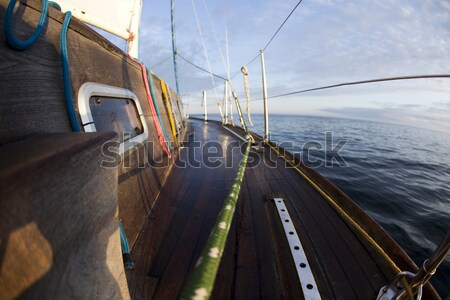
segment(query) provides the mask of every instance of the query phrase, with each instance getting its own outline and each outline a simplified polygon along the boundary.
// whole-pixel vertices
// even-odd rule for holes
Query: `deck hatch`
[[[321,299],[318,289],[307,258],[291,218],[282,198],[273,198],[286,235],[291,253],[295,264],[296,269],[305,299]]]
[[[136,95],[130,91],[131,90],[89,82],[82,85],[78,94],[78,107],[83,127],[85,132],[108,131],[114,131],[118,133],[120,142],[119,153],[123,153],[137,143],[145,141],[148,136],[148,130],[140,104]]]
[[[98,96],[94,96],[89,99],[90,109],[97,131],[114,131],[118,133],[121,142],[128,140],[137,136],[143,132],[143,127],[134,101],[128,98],[121,98]]]

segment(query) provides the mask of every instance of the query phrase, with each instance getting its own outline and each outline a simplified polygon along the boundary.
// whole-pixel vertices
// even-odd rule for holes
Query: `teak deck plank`
[[[199,186],[194,186],[198,192],[193,195],[195,203],[193,208],[184,224],[178,224],[172,228],[178,233],[176,244],[168,245],[164,245],[159,249],[164,254],[168,253],[167,248],[173,246],[175,247],[167,261],[166,267],[159,273],[160,282],[153,298],[162,299],[171,298],[173,291],[180,290],[184,278],[178,274],[186,274],[193,259],[194,251],[199,240],[206,213],[211,206],[208,200],[208,196],[211,191],[211,186],[214,179],[213,176],[203,176],[202,180],[198,182]],[[152,272],[151,276],[156,276]]]
[[[160,195],[165,195],[167,201],[156,201],[154,206],[152,212],[165,212],[155,215],[154,213],[150,214],[144,228],[140,233],[140,237],[145,235],[146,239],[138,238],[138,241],[132,251],[133,255],[136,259],[140,263],[136,264],[136,269],[128,272],[129,282],[133,284],[130,288],[133,299],[141,299],[145,295],[152,294],[157,283],[157,279],[149,277],[148,274],[153,259],[163,238],[171,223],[177,207],[175,200],[181,197],[177,195],[185,193],[189,187],[189,181],[184,179],[192,174],[188,172],[184,172],[176,176],[171,176],[171,181],[166,183],[162,188]]]
[[[269,184],[274,189],[278,191],[283,191],[285,202],[287,206],[292,202],[297,207],[301,205],[300,210],[301,214],[297,214],[298,218],[292,218],[298,232],[299,228],[306,229],[310,233],[313,243],[316,247],[315,251],[310,253],[316,253],[317,256],[321,257],[321,262],[325,261],[327,271],[332,269],[333,277],[328,279],[333,283],[339,283],[340,292],[345,298],[350,299],[355,297],[343,267],[340,263],[339,254],[335,253],[334,248],[335,244],[330,241],[328,237],[335,234],[333,227],[329,227],[322,223],[327,221],[322,219],[321,209],[316,209],[319,201],[316,201],[317,196],[313,190],[303,191],[299,194],[296,192],[303,183],[297,182],[297,188],[293,193],[289,191],[289,185],[285,182],[281,189],[281,185],[277,186],[277,183],[270,179]],[[305,235],[300,235],[302,243],[305,244]],[[341,283],[348,283],[347,288]],[[299,223],[300,219],[303,221],[301,225]],[[326,252],[322,257],[321,252]],[[276,169],[271,171],[276,173]],[[292,216],[294,212],[290,210]],[[307,243],[303,247],[308,247]]]
[[[386,279],[369,252],[356,235],[319,193],[315,190],[292,169],[284,168],[284,161],[272,155],[273,162],[268,161],[268,149],[259,164],[255,161],[249,163],[242,186],[235,214],[212,296],[213,299],[302,299],[303,297],[286,238],[274,204],[270,199],[275,196],[283,197],[309,260],[324,299],[349,299],[373,297],[380,286],[386,283]],[[136,269],[127,273],[131,294],[134,299],[177,299],[207,239],[236,173],[242,155],[236,149],[232,168],[219,167],[215,168],[188,166],[184,168],[174,167],[144,226],[132,251],[132,255],[137,264]],[[206,124],[199,121],[191,121],[190,126],[195,138],[203,144],[208,141],[228,142],[237,139],[214,122]],[[191,143],[186,143],[186,148],[181,150],[180,159],[186,159],[189,151],[193,151]],[[206,155],[207,149],[195,153],[195,158],[200,159]],[[231,154],[224,149],[225,162]]]
[[[296,210],[298,216],[297,220],[301,219],[307,215],[312,215],[316,216],[317,224],[322,227],[335,254],[341,263],[345,268],[348,281],[352,283],[352,288],[357,298],[367,298],[373,296],[378,290],[381,285],[385,283],[385,278],[381,276],[382,272],[376,265],[365,248],[355,236],[351,230],[328,204],[324,201],[317,201],[313,202],[303,196],[306,195],[318,194],[310,185],[303,183],[303,189],[301,189],[301,183],[284,169],[280,168],[273,171],[275,172],[285,173],[283,183],[289,183],[284,185],[285,191],[289,191],[289,194],[297,193],[297,201],[291,201],[292,205],[298,207],[298,200],[302,200],[308,208],[309,212],[306,214]],[[316,249],[317,252],[322,249]]]
[[[132,249],[132,254],[137,262],[136,269],[126,273],[133,299],[148,298],[173,298],[177,297],[205,242],[234,177],[241,155],[237,154],[231,168],[220,167],[214,169],[189,167],[179,168],[170,163],[163,168],[137,168],[138,163],[146,160],[153,162],[161,158],[168,161],[159,144],[150,108],[147,103],[140,67],[116,47],[74,17],[71,22],[67,39],[74,104],[77,111],[76,100],[80,86],[86,82],[95,82],[125,88],[134,92],[140,100],[149,132],[148,141],[155,142],[155,148],[141,149],[128,153],[123,157],[131,162],[130,168],[121,165],[118,169],[118,181],[117,192],[120,216]],[[283,197],[308,255],[324,298],[371,298],[386,281],[388,268],[379,259],[380,266],[375,262],[379,256],[347,225],[325,199],[292,169],[286,169],[282,160],[278,158],[279,168],[269,168],[273,163],[263,164],[247,170],[213,296],[217,298],[262,298],[273,299],[301,297],[285,237],[270,197],[275,195]],[[37,134],[72,131],[68,119],[61,79],[61,68],[59,39],[63,13],[50,7],[46,28],[38,41],[28,51],[18,52],[7,47],[4,35],[0,35],[0,64],[1,68],[0,93],[3,100],[0,104],[4,127],[0,134],[0,145],[6,145]],[[402,270],[418,270],[399,246],[372,220],[349,199],[340,199],[339,204],[369,232]],[[30,36],[40,15],[41,1],[29,0],[22,3],[15,13],[14,27],[19,39]],[[204,123],[192,120],[192,130],[202,142],[219,140],[224,144],[238,140],[215,122]],[[306,172],[315,182],[331,191],[330,196],[345,198],[337,188],[330,188],[330,183],[313,172]],[[156,101],[163,117],[163,124],[170,138],[169,122],[166,115],[159,85],[155,84]],[[0,19],[4,18],[7,1],[0,1]],[[179,97],[175,96],[176,114],[180,117]],[[181,151],[180,161],[187,156],[189,147]],[[194,154],[200,159],[208,154],[204,151]],[[225,161],[232,155],[228,151]],[[0,32],[4,26],[0,21]]]
[[[213,224],[228,191],[231,186],[231,179],[234,177],[239,158],[231,169],[218,169],[198,168],[191,166],[184,168],[174,167],[156,203],[170,203],[165,205],[155,205],[144,228],[132,253],[139,265],[141,260],[148,270],[141,268],[128,272],[130,284],[134,286],[136,291],[132,293],[136,299],[147,298],[164,299],[176,297],[186,276],[182,275],[191,270],[208,237]],[[195,130],[198,125],[193,123],[196,139],[200,141],[207,139],[212,140],[218,135],[217,129],[204,133],[200,130]],[[158,229],[163,232],[156,235],[147,233],[152,231],[152,227],[157,226],[159,220],[165,224]],[[187,151],[182,151],[179,160],[186,160],[188,156]],[[204,154],[197,151],[194,156],[200,160]],[[151,288],[144,288],[145,284],[151,284]],[[190,143],[185,143],[191,152]],[[154,247],[149,248],[148,245],[153,243]],[[142,276],[148,278],[142,281]],[[216,184],[217,179],[220,183]]]
[[[247,188],[242,188],[240,196],[241,200],[236,210],[237,218],[237,223],[238,230],[237,243],[239,251],[237,251],[236,262],[238,270],[236,273],[236,280],[235,297],[238,299],[251,299],[259,294],[259,280],[254,279],[259,277],[258,268],[253,267],[257,265],[257,260],[255,240],[256,240],[252,212],[249,199],[251,196]],[[247,183],[244,178],[243,186],[246,187]]]
[[[245,188],[249,190],[250,200],[250,205],[253,213],[252,217],[252,221],[254,225],[258,263],[258,279],[260,283],[259,296],[264,299],[278,299],[282,298],[283,294],[279,273],[276,261],[276,254],[272,243],[271,236],[270,224],[264,204],[267,200],[266,197],[267,195],[260,189],[261,185],[257,178],[255,170],[247,170],[246,177],[248,183]]]
[[[268,169],[264,168],[262,172],[267,184],[273,192],[283,194],[291,214],[295,211],[297,218],[293,219],[298,231],[298,227],[308,228],[310,239],[313,237],[311,244],[317,246],[309,253],[314,253],[321,258],[323,274],[327,275],[327,281],[331,283],[333,292],[327,297],[348,298],[370,298],[376,293],[378,288],[386,282],[378,274],[382,272],[376,266],[371,258],[353,233],[334,211],[309,184],[304,181],[299,181],[289,169],[281,168]],[[277,164],[285,164],[282,160],[276,159]],[[297,210],[290,207],[290,202]],[[343,286],[342,283],[347,283],[347,287]],[[266,165],[273,165],[269,161]],[[305,232],[302,236],[308,236]]]

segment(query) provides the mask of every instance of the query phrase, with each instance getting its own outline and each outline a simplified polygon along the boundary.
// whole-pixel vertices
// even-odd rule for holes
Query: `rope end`
[[[123,253],[123,257],[124,265],[126,270],[131,270],[135,268],[135,262],[132,260],[131,255],[130,253]]]

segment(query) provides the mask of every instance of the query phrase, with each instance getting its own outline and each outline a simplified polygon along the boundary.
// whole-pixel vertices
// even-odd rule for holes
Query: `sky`
[[[266,73],[268,96],[343,82],[408,75],[433,74],[450,74],[450,1],[444,0],[304,0],[283,27],[265,51]],[[260,52],[299,0],[230,0],[226,1],[206,0],[175,0],[176,41],[179,54],[205,69],[208,67],[193,8],[195,6],[212,72],[227,78],[226,60],[226,27],[228,31],[228,43],[231,74],[239,73],[231,80],[244,110],[246,103],[242,76],[239,70]],[[332,89],[267,100],[269,113],[325,116],[378,121],[420,127],[450,133],[450,79],[423,79],[380,83]],[[173,67],[170,20],[170,1],[147,1],[143,5],[139,59],[175,88]],[[223,80],[215,78],[213,83],[209,74],[195,68],[178,58],[179,82],[180,92],[191,114],[202,113],[201,92],[207,89],[208,113],[218,113],[217,100],[223,102]],[[259,57],[249,65],[249,82],[252,113],[263,113],[261,67]]]

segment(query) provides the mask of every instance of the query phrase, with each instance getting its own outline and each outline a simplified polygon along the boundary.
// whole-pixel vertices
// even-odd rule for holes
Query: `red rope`
[[[152,118],[155,126],[158,137],[158,140],[164,152],[166,152],[169,158],[173,157],[172,156],[163,132],[162,129],[161,125],[157,116],[156,110],[154,106],[149,87],[148,76],[146,69],[144,65],[138,61],[132,58],[134,60],[141,66],[142,73],[147,99],[153,118]]]

